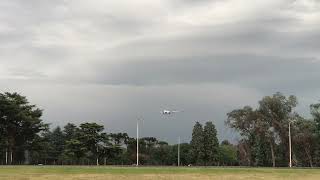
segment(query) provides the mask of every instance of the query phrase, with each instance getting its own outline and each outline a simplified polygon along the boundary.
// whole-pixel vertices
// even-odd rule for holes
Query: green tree
[[[242,165],[246,165],[250,166],[254,164],[255,155],[254,150],[254,146],[256,138],[256,126],[257,128],[256,121],[258,116],[255,110],[248,106],[245,106],[245,107],[241,109],[237,109],[227,113],[227,119],[226,124],[230,127],[235,129],[239,132],[243,139],[239,143],[239,154],[241,161]]]
[[[315,162],[317,166],[320,166],[320,103],[316,103],[318,104],[314,104],[310,105],[310,110],[313,120],[315,124],[315,131],[316,141],[314,142],[315,150]]]
[[[287,97],[280,93],[277,93],[273,95],[264,97],[259,103],[259,107],[255,110],[251,107],[247,106],[242,109],[235,110],[227,114],[228,118],[226,122],[228,126],[239,131],[240,135],[244,137],[244,141],[241,143],[248,143],[247,147],[241,150],[245,149],[249,151],[245,153],[249,160],[249,165],[262,165],[267,166],[269,163],[268,158],[266,159],[270,154],[272,161],[272,166],[275,167],[277,158],[281,166],[286,166],[288,155],[288,123],[293,118],[297,118],[298,115],[293,111],[297,104],[297,100],[295,96],[291,96]],[[265,144],[269,144],[269,151]]]
[[[270,145],[272,154],[272,158],[273,166],[275,167],[275,156],[274,144],[279,141],[280,147],[278,157],[282,166],[286,166],[288,157],[289,159],[288,150],[288,125],[294,113],[294,109],[298,103],[296,97],[291,95],[292,96],[287,97],[282,94],[278,92],[271,96],[266,96],[259,102],[259,106],[258,111],[262,116],[262,120],[268,124],[268,136],[270,140]]]
[[[180,161],[181,165],[188,165],[192,163],[192,158],[190,157],[191,151],[191,147],[189,143],[183,143],[181,144],[180,145]]]
[[[203,133],[204,153],[204,160],[206,165],[217,165],[219,157],[219,142],[217,136],[217,131],[214,124],[211,122],[206,122]]]
[[[29,148],[31,143],[36,137],[38,133],[47,128],[47,125],[43,123],[41,119],[42,111],[34,105],[31,105],[28,101],[26,97],[22,96],[17,93],[0,93],[0,126],[2,127],[4,136],[5,137],[6,147],[10,157],[8,163],[12,165],[16,155],[19,156],[18,153],[22,153]],[[17,151],[20,149],[20,152]]]
[[[154,149],[153,154],[153,164],[156,165],[164,165],[173,164],[169,161],[172,161],[169,159],[170,155],[170,147],[168,143],[163,141],[158,141],[157,143],[157,147]]]
[[[81,162],[85,157],[87,150],[86,146],[80,140],[76,139],[73,139],[66,141],[66,145],[64,150],[64,154],[63,154],[66,159],[69,163],[70,164],[80,164]]]
[[[193,160],[194,163],[198,165],[203,165],[204,163],[204,159],[205,155],[204,151],[204,136],[203,129],[202,125],[198,122],[197,121],[193,128],[191,144],[191,152]]]
[[[314,121],[310,120],[305,120],[305,119],[301,117],[293,124],[291,133],[292,138],[293,150],[295,157],[296,157],[297,165],[302,166],[306,166],[313,167],[314,165],[315,155],[317,146],[315,146],[317,140],[316,129],[316,124]]]
[[[68,124],[64,126],[63,135],[64,133],[65,140],[69,140],[77,138],[77,133],[79,132],[79,128],[75,125],[71,123],[68,123]]]
[[[84,124],[80,124],[79,135],[78,140],[81,141],[86,147],[88,151],[89,149],[89,157],[91,153],[93,155],[90,157],[94,157],[95,159],[99,159],[98,144],[102,139],[102,134],[101,134],[104,128],[103,126],[96,123],[82,123]]]
[[[237,165],[237,147],[233,145],[226,140],[225,140],[223,141],[222,141],[220,146],[219,147],[219,165],[226,166],[233,166]]]
[[[105,164],[106,164],[108,160],[108,163],[117,164],[117,165],[121,164],[128,163],[126,150],[125,147],[127,146],[129,137],[127,134],[128,133],[112,133],[108,134],[105,134],[102,141],[102,144],[100,144],[102,148],[103,153],[101,155],[103,158]]]
[[[50,146],[52,149],[49,156],[53,162],[53,164],[59,163],[63,160],[62,155],[65,147],[65,141],[66,143],[65,137],[63,133],[63,132],[59,126],[58,126],[51,132],[47,135],[47,139],[49,140]]]

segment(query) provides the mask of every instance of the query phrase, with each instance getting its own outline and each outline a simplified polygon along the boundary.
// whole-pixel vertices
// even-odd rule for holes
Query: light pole
[[[6,166],[8,163],[8,153],[7,148],[5,154],[6,158],[5,160],[6,162]]]
[[[294,123],[295,121],[296,120],[291,120],[290,122],[290,119],[288,124],[289,126],[289,131],[288,135],[289,137],[289,167],[292,168],[292,149],[291,134],[291,123]]]
[[[180,166],[180,135],[178,138],[178,166]]]
[[[292,121],[289,121],[289,165],[290,169],[292,166],[292,152],[291,137],[291,125]]]
[[[139,121],[143,120],[141,119],[143,118],[139,118],[137,119],[136,132],[136,139],[137,137],[136,143],[137,141],[136,148],[137,149],[136,156],[136,166],[139,166]]]
[[[98,156],[99,152],[98,147],[98,143],[96,143],[96,148],[97,154],[96,161],[96,165],[99,166],[99,154]]]
[[[136,146],[137,146],[136,150],[137,148],[136,161],[136,166],[139,166],[139,120],[137,120],[137,128],[136,126],[137,130],[136,128],[137,135],[136,133],[137,137],[137,141],[135,142],[137,142]]]
[[[181,140],[179,135],[178,137],[178,148],[177,153],[178,157],[177,158],[177,166],[180,166],[180,142]],[[169,115],[180,112],[184,112],[182,111],[175,111],[163,110],[162,113],[164,115]]]

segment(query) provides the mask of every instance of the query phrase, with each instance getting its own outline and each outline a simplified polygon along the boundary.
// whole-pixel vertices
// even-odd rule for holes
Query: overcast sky
[[[309,104],[317,102],[320,98],[320,1],[316,0],[0,0],[0,91],[18,92],[28,97],[31,102],[44,110],[44,122],[62,126],[69,122],[78,123],[94,121],[105,125],[107,131],[117,132],[124,131],[134,137],[136,120],[139,115],[144,117],[141,132],[143,136],[154,136],[174,143],[180,134],[183,141],[190,141],[191,131],[195,121],[213,121],[217,127],[220,140],[227,138],[235,142],[237,138],[234,132],[224,126],[227,112],[245,105],[255,106],[262,97],[280,91],[287,95],[297,95],[300,104],[297,111],[307,116]],[[160,114],[161,109],[179,109],[185,111],[166,118]]]

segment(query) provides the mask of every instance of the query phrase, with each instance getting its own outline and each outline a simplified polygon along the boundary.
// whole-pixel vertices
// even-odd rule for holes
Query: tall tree
[[[79,140],[84,143],[87,149],[89,150],[93,157],[94,157],[97,159],[99,158],[98,145],[98,143],[102,140],[102,136],[101,134],[104,128],[103,126],[96,123],[82,123],[84,124],[80,124],[79,135]]]
[[[239,152],[242,160],[242,164],[250,166],[253,165],[254,159],[254,149],[253,149],[255,142],[256,138],[255,138],[257,134],[256,133],[255,134],[257,125],[256,120],[258,115],[257,114],[255,110],[248,106],[245,106],[245,107],[241,109],[237,109],[227,113],[227,117],[226,123],[228,126],[237,130],[243,138],[244,139],[239,142]]]
[[[302,118],[299,118],[297,122],[295,122],[291,129],[293,142],[293,151],[297,158],[298,164],[298,165],[302,166],[306,166],[313,167],[314,165],[315,149],[316,151],[317,146],[313,146],[316,144],[317,137],[315,132],[316,126],[314,121],[310,120],[306,120],[301,117]]]
[[[320,103],[316,103],[318,104],[311,104],[310,106],[310,110],[313,120],[315,124],[315,131],[316,141],[314,142],[315,150],[315,164],[318,166],[320,166]]]
[[[81,163],[81,159],[83,160],[88,150],[85,145],[84,143],[77,139],[73,139],[66,141],[66,143],[64,151],[64,155],[66,159],[69,163],[70,164],[79,164]]]
[[[206,122],[205,126],[204,127],[203,137],[204,149],[204,160],[206,165],[217,165],[219,156],[219,142],[217,136],[217,131],[214,124],[211,122]]]
[[[198,122],[197,121],[193,128],[191,144],[191,150],[194,163],[195,163],[198,165],[203,165],[204,161],[204,155],[205,157],[204,148],[204,140],[203,129],[202,125]]]
[[[5,92],[7,93],[0,93],[0,125],[3,128],[6,139],[5,138],[8,153],[9,155],[9,159],[8,163],[12,165],[14,158],[14,153],[18,146],[25,148],[29,148],[31,143],[37,135],[37,134],[43,130],[48,126],[44,124],[41,119],[40,119],[42,115],[42,111],[34,105],[31,105],[28,101],[26,97],[22,96],[17,93],[11,93]]]
[[[53,160],[53,164],[59,163],[61,163],[57,161],[60,161],[62,159],[62,155],[65,147],[65,137],[60,127],[59,126],[54,129],[53,130],[52,132],[48,134],[48,137],[47,137],[50,143],[50,145],[52,148],[51,152],[50,153],[51,160]]]
[[[273,162],[273,166],[275,166],[275,159],[274,150],[273,145],[277,142],[281,143],[281,147],[279,155],[280,162],[284,166],[286,166],[289,158],[288,149],[288,127],[289,121],[291,121],[293,117],[292,117],[294,113],[294,109],[298,103],[296,97],[291,95],[292,96],[287,97],[282,94],[278,92],[271,96],[266,96],[259,102],[259,106],[258,110],[260,114],[262,114],[263,121],[268,123],[268,135],[271,140],[270,144],[271,148]]]
[[[228,118],[226,122],[230,127],[237,129],[245,139],[243,142],[247,142],[249,146],[250,165],[257,165],[261,164],[266,165],[269,163],[266,158],[270,152],[273,166],[274,168],[276,165],[276,159],[278,159],[283,167],[286,163],[288,158],[288,125],[292,118],[296,118],[298,116],[293,112],[294,108],[297,104],[297,100],[295,96],[291,96],[287,97],[280,93],[276,93],[275,95],[264,97],[259,103],[259,107],[255,110],[247,106],[242,109],[235,110],[227,114]],[[266,143],[268,143],[271,151],[268,151],[266,147]],[[275,153],[279,150],[278,154]]]
[[[78,131],[79,133],[79,128],[75,125],[71,123],[69,123],[65,125],[64,128],[63,132],[66,140],[70,140],[76,138],[77,136]]]

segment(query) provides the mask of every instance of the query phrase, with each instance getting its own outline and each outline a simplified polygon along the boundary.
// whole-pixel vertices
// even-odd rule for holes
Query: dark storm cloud
[[[108,130],[134,132],[135,117],[142,115],[146,118],[143,130],[144,135],[155,136],[174,142],[178,133],[188,141],[194,121],[202,121],[213,120],[221,133],[219,138],[233,138],[232,132],[227,132],[223,122],[228,111],[248,104],[254,106],[261,97],[279,91],[289,94],[296,94],[302,100],[298,110],[306,115],[310,104],[320,98],[318,80],[320,63],[319,44],[320,32],[320,3],[313,0],[268,0],[264,1],[244,0],[203,0],[199,1],[185,0],[121,0],[117,1],[83,0],[12,0],[0,2],[0,83],[1,91],[17,91],[29,97],[31,101],[45,109],[44,120],[55,125],[63,125],[69,121],[79,123],[86,121],[95,121],[105,124]],[[158,112],[164,108],[182,108],[186,111],[170,121],[170,128]]]
[[[319,69],[320,67],[320,62],[314,62],[315,59],[305,58],[288,58],[268,56],[263,56],[247,54],[235,54],[233,55],[213,55],[209,57],[198,56],[179,59],[173,59],[163,58],[151,61],[149,60],[140,60],[122,63],[107,67],[100,67],[97,71],[102,73],[96,79],[99,83],[106,84],[118,84],[137,85],[141,86],[148,85],[189,84],[214,83],[230,83],[255,87],[260,90],[273,87],[281,89],[288,87],[297,89],[307,89],[317,87],[317,82],[320,75]],[[295,87],[297,81],[303,83],[302,87]],[[303,80],[308,78],[308,82]]]

